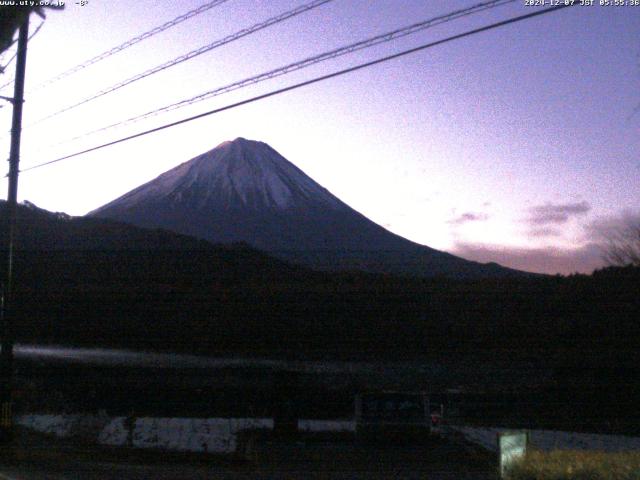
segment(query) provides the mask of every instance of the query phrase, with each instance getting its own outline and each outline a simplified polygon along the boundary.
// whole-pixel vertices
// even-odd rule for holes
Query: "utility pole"
[[[10,100],[13,105],[13,110],[9,164],[9,178],[8,193],[6,205],[7,223],[7,235],[6,246],[7,254],[6,275],[2,291],[2,298],[0,312],[0,333],[1,337],[0,370],[0,443],[8,443],[12,440],[13,432],[12,394],[13,386],[13,345],[14,341],[13,326],[14,319],[13,310],[13,262],[16,230],[17,196],[22,120],[22,113],[24,98],[24,89],[29,21],[28,14],[19,30],[18,47],[16,61],[16,72],[14,88],[14,96]]]

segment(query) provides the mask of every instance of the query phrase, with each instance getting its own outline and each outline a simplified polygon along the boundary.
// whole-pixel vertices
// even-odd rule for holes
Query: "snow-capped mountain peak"
[[[197,207],[204,207],[212,202],[218,205],[241,206],[252,209],[269,208],[279,210],[302,207],[310,202],[322,204],[326,207],[341,209],[344,204],[265,143],[238,138],[232,141],[225,141],[212,150],[201,155],[166,172],[153,181],[133,191],[126,195],[126,202],[134,204],[152,197],[162,197],[166,200],[178,203],[188,202]]]

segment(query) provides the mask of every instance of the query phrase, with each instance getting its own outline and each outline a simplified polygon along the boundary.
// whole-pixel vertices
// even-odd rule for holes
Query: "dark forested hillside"
[[[552,277],[466,281],[413,279],[361,273],[321,273],[291,266],[244,246],[223,247],[168,232],[147,230],[101,219],[71,218],[28,207],[20,207],[21,230],[16,257],[16,331],[19,341],[109,346],[222,354],[411,359],[445,354],[534,357],[561,356],[567,364],[579,358],[624,358],[640,346],[639,298],[640,268],[612,268],[599,271],[590,276]]]

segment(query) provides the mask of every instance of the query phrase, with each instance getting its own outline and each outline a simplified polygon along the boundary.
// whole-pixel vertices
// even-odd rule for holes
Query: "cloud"
[[[467,259],[484,263],[495,262],[508,267],[531,272],[554,274],[589,273],[605,265],[602,246],[596,243],[589,243],[583,246],[572,248],[547,247],[541,248],[514,247],[495,245],[464,243],[457,243],[451,253]]]
[[[479,221],[485,221],[489,219],[489,215],[484,213],[479,213],[467,212],[455,218],[448,221],[448,224],[459,225],[470,222]]]
[[[537,226],[542,225],[557,225],[566,223],[571,217],[585,214],[591,210],[591,206],[585,201],[576,203],[556,204],[547,203],[543,205],[535,206],[529,209],[530,216],[525,221],[531,225]]]
[[[551,237],[561,237],[563,233],[554,228],[548,227],[542,227],[540,228],[532,228],[528,233],[530,237],[540,238]]]
[[[640,226],[640,211],[625,210],[614,214],[598,217],[583,226],[584,235],[582,239],[583,244],[572,248],[554,247],[517,247],[465,242],[458,242],[451,252],[464,258],[484,263],[495,262],[508,267],[533,272],[553,274],[590,273],[594,270],[607,265],[607,253],[612,245],[621,240],[625,240],[631,226]],[[564,223],[573,215],[581,215],[591,210],[586,201],[574,204],[554,205],[549,204],[539,207],[534,207],[538,223],[533,222],[530,235],[538,238],[563,236],[561,230],[556,229],[555,225]],[[559,221],[542,222],[543,214],[549,217],[556,215]],[[567,220],[559,219],[566,214]]]
[[[592,238],[601,243],[607,243],[609,240],[618,236],[623,232],[629,230],[629,227],[640,225],[640,211],[624,210],[613,215],[600,216],[585,226],[585,233],[587,238]]]

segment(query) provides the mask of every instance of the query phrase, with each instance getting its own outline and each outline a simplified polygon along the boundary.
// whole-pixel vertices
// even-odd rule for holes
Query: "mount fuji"
[[[359,270],[426,277],[443,276],[458,278],[498,277],[524,274],[498,265],[476,263],[412,242],[386,230],[345,204],[265,143],[238,138],[227,142],[178,166],[87,215],[118,220],[142,227],[166,229],[218,243],[243,242],[285,260],[323,270]]]

